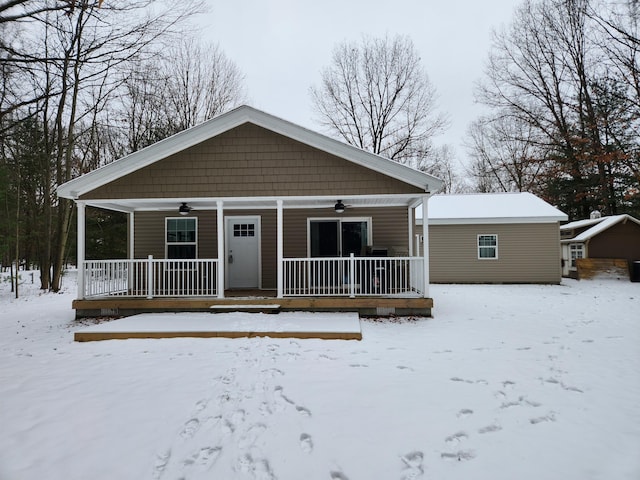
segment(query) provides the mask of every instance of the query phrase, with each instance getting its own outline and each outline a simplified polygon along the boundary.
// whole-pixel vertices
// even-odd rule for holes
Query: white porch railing
[[[419,257],[353,257],[319,258],[284,258],[284,296],[398,296],[402,295],[413,296],[422,295],[424,291],[423,258]]]
[[[92,261],[85,261],[82,290],[83,298],[90,298],[111,296],[130,297],[208,297],[217,295],[217,259],[174,260],[164,259],[154,259],[150,257],[146,259],[100,260]]]
[[[329,258],[283,258],[283,296],[421,296],[424,292],[423,257],[354,257]],[[150,258],[145,259],[102,260],[84,261],[84,273],[81,288],[82,298],[117,297],[214,297],[218,295],[217,283],[218,259],[174,260]]]

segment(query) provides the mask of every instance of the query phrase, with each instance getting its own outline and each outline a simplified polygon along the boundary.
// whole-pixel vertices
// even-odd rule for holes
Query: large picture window
[[[166,258],[171,259],[195,259],[197,251],[197,218],[166,218]]]
[[[478,259],[498,259],[498,240],[497,235],[493,234],[481,234],[477,236],[478,254]]]

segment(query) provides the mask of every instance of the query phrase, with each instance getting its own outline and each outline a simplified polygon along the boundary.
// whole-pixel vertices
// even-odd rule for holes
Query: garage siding
[[[429,225],[430,279],[432,283],[559,283],[561,279],[561,258],[559,232],[559,225],[555,223],[533,224],[444,225]],[[498,238],[498,258],[478,260],[477,238],[478,234],[496,234]]]

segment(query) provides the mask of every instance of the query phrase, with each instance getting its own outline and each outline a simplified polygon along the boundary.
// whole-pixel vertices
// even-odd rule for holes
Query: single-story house
[[[577,262],[583,259],[618,260],[631,271],[633,261],[640,261],[640,220],[626,214],[607,216],[602,216],[595,211],[589,219],[576,221],[560,226],[564,277],[579,278]]]
[[[433,195],[428,204],[428,243],[430,279],[434,283],[543,283],[556,284],[561,282],[560,221],[567,221],[567,215],[533,194],[527,193],[486,193],[482,194]],[[420,231],[421,219],[418,219],[418,230]]]
[[[215,308],[248,308],[252,305],[293,310],[349,310],[370,313],[430,313],[433,302],[429,295],[429,263],[414,250],[415,210],[443,185],[440,179],[338,141],[253,108],[244,105],[63,184],[58,189],[58,196],[74,200],[77,207],[78,296],[73,305],[77,315],[125,314],[143,311],[191,311]],[[87,206],[128,213],[128,259],[85,259],[85,222]]]

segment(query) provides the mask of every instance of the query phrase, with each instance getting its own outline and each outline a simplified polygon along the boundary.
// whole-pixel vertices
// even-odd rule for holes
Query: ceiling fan
[[[187,202],[182,202],[179,208],[179,211],[180,215],[187,215],[194,209],[188,205]]]

